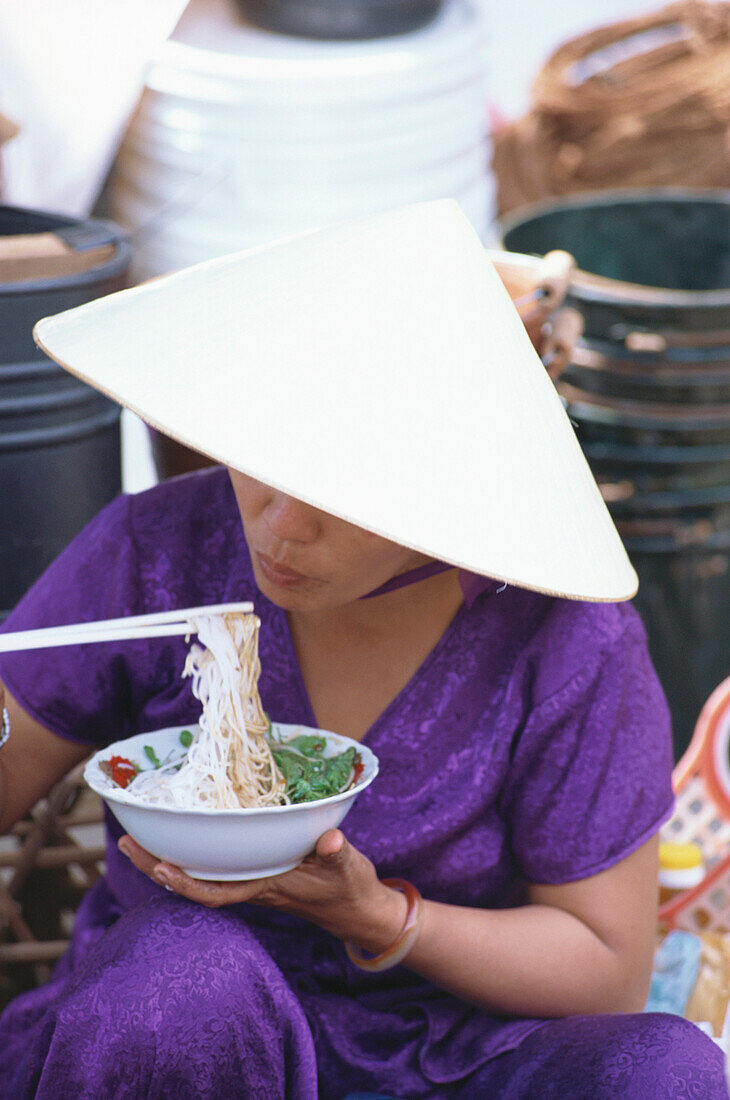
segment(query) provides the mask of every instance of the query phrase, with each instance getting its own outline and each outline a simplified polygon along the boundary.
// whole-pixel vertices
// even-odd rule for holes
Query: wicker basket
[[[84,785],[80,765],[34,807],[28,817],[18,823],[5,840],[0,851],[0,1006],[22,991],[46,980],[50,976],[51,965],[66,950],[76,908],[87,888],[102,875],[105,850],[100,826],[103,816],[101,800]]]

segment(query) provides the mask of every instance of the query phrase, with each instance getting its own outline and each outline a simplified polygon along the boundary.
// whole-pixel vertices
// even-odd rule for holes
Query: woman
[[[341,830],[328,831],[303,866],[269,881],[218,884],[196,883],[124,838],[109,847],[108,875],[82,903],[71,949],[48,986],[11,1004],[0,1026],[0,1082],[10,1096],[340,1097],[357,1088],[406,1097],[725,1096],[719,1051],[696,1029],[679,1019],[637,1015],[646,998],[654,937],[657,829],[671,812],[669,722],[636,614],[621,599],[634,581],[583,473],[577,450],[547,435],[540,445],[546,470],[530,470],[538,490],[515,469],[533,437],[521,434],[536,407],[544,428],[565,429],[540,380],[530,403],[519,390],[521,424],[503,429],[510,397],[498,389],[512,360],[501,358],[486,448],[511,483],[514,518],[480,518],[502,484],[477,501],[473,490],[490,479],[486,466],[475,478],[459,459],[460,434],[441,424],[442,471],[415,445],[391,455],[387,478],[358,479],[365,455],[354,419],[327,444],[328,417],[353,410],[333,383],[309,398],[317,431],[282,456],[263,436],[239,443],[246,417],[220,446],[239,448],[230,470],[207,470],[112,504],[56,562],[13,614],[12,629],[251,598],[261,619],[262,699],[276,720],[309,723],[367,740],[380,759],[381,775],[356,803]],[[465,270],[464,294],[480,314],[493,303],[489,331],[500,351],[529,355],[498,291],[473,292],[482,250],[463,237],[461,217],[439,204],[310,237],[242,260],[255,286],[283,287],[299,341],[317,307],[350,344],[348,362],[358,376],[357,310],[385,319],[397,298],[384,343],[361,358],[373,368],[403,331],[424,332],[419,367],[458,338],[451,309],[433,323],[445,274]],[[8,695],[11,735],[0,756],[4,828],[89,750],[134,732],[195,721],[198,712],[181,673],[185,643],[150,641],[4,657],[0,670]],[[116,315],[134,337],[149,418],[221,458],[179,406],[160,417],[156,399],[172,393],[169,377],[150,382],[144,316],[166,316],[159,286],[108,303],[98,314],[107,342]],[[343,941],[380,957],[398,940],[412,904],[381,880],[394,876],[414,883],[425,899],[402,965],[374,974],[350,962]],[[237,327],[236,364],[264,345],[270,362],[284,368],[292,345],[268,324],[266,345],[249,317]],[[395,423],[413,440],[395,380],[381,420],[377,401],[366,407],[373,447],[388,449]],[[77,340],[79,310],[57,326],[54,354],[104,389],[108,358],[97,354],[93,368],[62,344],[64,330]],[[234,370],[224,367],[213,435],[220,440],[236,417]],[[459,394],[402,394],[419,427]],[[282,401],[279,448],[301,429],[301,408],[288,392]],[[457,379],[471,384],[459,414],[462,428],[482,376],[464,369]],[[341,351],[328,327],[307,367]],[[227,298],[233,318],[237,297],[224,264],[215,299]],[[253,478],[246,446],[272,470],[268,478]],[[401,292],[405,254],[421,295]],[[179,347],[192,339],[190,327],[159,370],[180,368]],[[347,521],[334,456],[340,458],[349,508]],[[581,535],[576,541],[571,508],[577,495]],[[125,376],[126,402],[142,407]],[[423,237],[435,274],[423,271]],[[86,330],[81,343],[93,349],[99,338]],[[435,555],[472,567],[445,568]],[[471,432],[473,459],[486,455]],[[202,392],[189,397],[200,419]],[[469,362],[467,344],[454,361]],[[54,321],[43,340],[54,345]],[[253,407],[266,405],[262,386]]]

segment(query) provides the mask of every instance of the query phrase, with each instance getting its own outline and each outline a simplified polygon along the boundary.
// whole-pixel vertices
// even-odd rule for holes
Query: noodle
[[[154,770],[140,772],[127,789],[143,802],[187,809],[197,807],[236,809],[288,804],[286,783],[274,759],[266,736],[269,726],[257,689],[260,666],[258,655],[259,618],[250,613],[199,617],[193,625],[204,648],[195,644],[191,647],[182,675],[192,677],[192,692],[204,707],[198,729],[183,764],[170,763]]]

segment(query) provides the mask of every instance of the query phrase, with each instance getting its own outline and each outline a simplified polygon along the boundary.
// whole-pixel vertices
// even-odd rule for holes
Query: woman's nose
[[[272,534],[281,541],[312,542],[316,539],[320,531],[320,522],[318,510],[283,493],[275,493],[264,510],[263,518]]]

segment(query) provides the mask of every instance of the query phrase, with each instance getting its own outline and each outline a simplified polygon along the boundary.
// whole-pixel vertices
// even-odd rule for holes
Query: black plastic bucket
[[[652,445],[643,448],[617,443],[613,440],[588,442],[584,440],[582,444],[584,452],[594,473],[599,480],[630,480],[638,489],[648,491],[696,491],[704,488],[730,484],[730,447],[687,447]]]
[[[730,191],[689,191],[670,188],[581,195],[520,210],[502,222],[503,241],[506,249],[541,255],[553,249],[564,249],[574,255],[579,271],[571,286],[571,296],[580,302],[585,321],[585,334],[623,344],[635,334],[668,335],[671,347],[673,335],[684,346],[700,347],[706,337],[730,343]]]
[[[584,333],[558,386],[579,439],[639,575],[641,586],[636,601],[647,628],[651,650],[673,712],[676,753],[685,749],[705,698],[730,671],[730,634],[726,622],[730,601],[730,192],[656,189],[580,195],[521,210],[501,223],[505,248],[539,255],[560,248],[574,255],[578,268],[565,300],[584,316]]]
[[[675,756],[681,755],[708,694],[708,685],[719,684],[728,675],[728,609],[730,605],[730,525],[717,530],[711,521],[699,520],[694,524],[671,522],[666,529],[636,533],[629,522],[617,519],[618,528],[639,577],[640,585],[635,604],[648,628],[653,659],[659,672],[671,707],[674,729]]]
[[[686,356],[670,357],[666,352],[662,355],[646,355],[637,361],[636,355],[622,349],[617,349],[594,338],[589,345],[583,344],[575,349],[573,360],[561,375],[561,380],[591,393],[646,402],[689,405],[730,404],[730,348],[714,349],[712,355],[697,353],[691,359]]]
[[[444,0],[236,0],[245,17],[263,28],[283,34],[326,40],[347,39],[369,39],[410,33],[431,22],[439,12]]]
[[[570,416],[577,423],[580,437],[586,440],[607,440],[634,444],[638,447],[654,446],[703,447],[730,445],[730,405],[715,403],[705,405],[655,402],[643,401],[584,391],[561,380],[560,391],[566,401]]]
[[[42,277],[43,260],[38,260],[40,274],[0,281],[0,551],[0,620],[4,617],[36,578],[89,520],[121,490],[120,408],[52,363],[35,345],[31,333],[36,320],[123,288],[131,254],[120,230],[105,222],[83,221],[27,210],[0,206],[0,238],[52,234],[70,248],[70,266],[89,264],[87,269]]]

